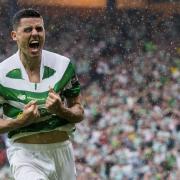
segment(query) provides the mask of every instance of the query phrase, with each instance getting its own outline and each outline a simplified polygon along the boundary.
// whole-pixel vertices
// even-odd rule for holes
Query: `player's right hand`
[[[33,101],[29,102],[28,104],[26,104],[22,113],[17,119],[21,125],[27,125],[32,123],[36,121],[36,119],[40,117],[39,111],[38,110],[38,106],[36,102],[37,101]]]

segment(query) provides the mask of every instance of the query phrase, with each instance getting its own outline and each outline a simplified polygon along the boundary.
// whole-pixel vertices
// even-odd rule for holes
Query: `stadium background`
[[[51,50],[70,57],[77,67],[77,71],[82,88],[83,103],[85,107],[85,120],[77,126],[77,131],[73,142],[75,151],[78,176],[78,180],[131,180],[142,179],[149,180],[180,179],[180,115],[179,108],[180,50],[180,4],[179,0],[88,0],[40,0],[36,1],[14,0],[0,0],[0,62],[16,51],[16,45],[10,38],[11,24],[10,20],[13,15],[19,8],[26,7],[33,7],[39,10],[44,16],[46,26],[47,34],[45,49]],[[9,166],[6,157],[6,135],[0,135],[0,180],[10,180],[10,175]]]

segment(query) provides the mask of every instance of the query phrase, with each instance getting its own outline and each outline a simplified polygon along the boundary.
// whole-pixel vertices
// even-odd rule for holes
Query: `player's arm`
[[[1,118],[0,121],[0,134],[8,132],[18,128],[26,126],[34,122],[39,116],[38,108],[36,102],[33,101],[29,103],[24,107],[23,113],[15,119],[11,120],[13,119],[5,119],[5,120]]]
[[[81,103],[81,97],[79,94],[79,96],[71,98],[68,98],[67,101],[67,107],[63,107],[59,112],[58,116],[61,116],[68,120],[68,121],[72,123],[76,123],[82,121],[84,117],[84,109]]]
[[[0,119],[0,134],[6,133],[13,130],[17,128],[23,127],[23,125],[22,121],[18,118],[14,120],[9,119],[3,120],[5,119]]]

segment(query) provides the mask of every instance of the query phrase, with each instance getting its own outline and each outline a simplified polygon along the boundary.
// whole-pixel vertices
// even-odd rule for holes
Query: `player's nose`
[[[38,33],[38,31],[34,28],[31,33],[33,34],[31,35],[37,35]]]

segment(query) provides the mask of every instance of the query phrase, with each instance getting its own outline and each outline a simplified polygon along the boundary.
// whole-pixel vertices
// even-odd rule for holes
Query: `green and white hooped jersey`
[[[18,52],[1,63],[0,64],[0,113],[2,111],[3,119],[16,119],[18,115],[22,113],[24,105],[33,100],[37,101],[40,113],[40,117],[36,123],[9,132],[8,137],[13,140],[18,138],[24,136],[41,132],[45,132],[52,131],[56,129],[66,131],[71,134],[75,129],[75,125],[69,122],[65,119],[60,118],[54,114],[50,114],[45,107],[45,101],[48,95],[49,87],[52,87],[56,93],[59,93],[62,98],[69,98],[78,96],[80,92],[80,85],[77,79],[74,68],[69,59],[63,56],[48,51],[42,50],[42,58],[40,70],[40,83],[34,83],[30,82],[27,74],[20,60],[19,55],[19,50]]]

